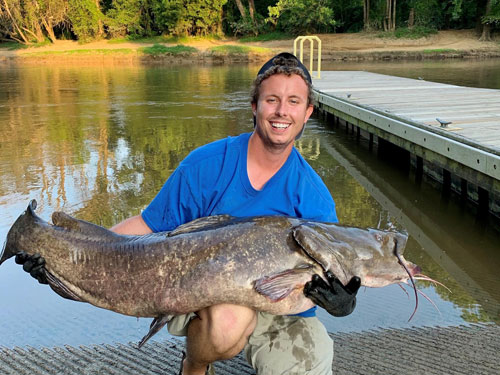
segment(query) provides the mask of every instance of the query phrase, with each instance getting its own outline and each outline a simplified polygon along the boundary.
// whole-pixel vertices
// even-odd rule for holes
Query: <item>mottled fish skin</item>
[[[30,254],[40,253],[45,259],[51,287],[63,296],[127,315],[141,317],[158,317],[193,312],[214,304],[227,303],[237,304],[279,315],[298,313],[312,307],[313,303],[303,295],[303,286],[314,275],[330,269],[344,284],[354,275],[361,277],[362,285],[378,287],[407,280],[408,275],[393,254],[395,250],[402,255],[407,236],[399,233],[349,227],[279,216],[235,218],[226,215],[202,218],[186,224],[172,231],[139,236],[119,235],[99,226],[79,220],[59,212],[53,213],[51,225],[35,214],[36,202],[32,201],[27,209],[12,226],[0,258],[0,264],[20,251]],[[405,260],[406,267],[417,272],[418,267]]]

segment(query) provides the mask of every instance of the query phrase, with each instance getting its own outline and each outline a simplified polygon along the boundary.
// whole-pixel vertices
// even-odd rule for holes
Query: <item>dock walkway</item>
[[[423,375],[500,375],[500,364],[498,356],[500,352],[500,325],[472,325],[465,326],[438,328],[421,328],[397,330],[388,329],[358,333],[340,334],[333,334],[335,355],[332,366],[335,375],[402,375],[406,374]],[[98,375],[102,374],[125,375],[177,375],[184,343],[176,338],[165,341],[148,343],[142,349],[138,349],[136,343],[108,345],[99,345],[83,347],[29,348],[0,349],[0,374],[5,375]],[[217,375],[251,375],[255,374],[240,354],[232,360],[219,362],[214,365]]]
[[[475,185],[480,189],[479,196],[488,199],[494,197],[493,201],[497,202],[500,195],[500,90],[465,87],[391,76],[361,71],[329,71],[321,73],[321,79],[315,79],[313,83],[317,106],[320,110],[333,115],[369,133],[396,145],[415,155],[420,164],[425,161],[444,169],[442,182],[450,181],[449,174],[453,174],[461,179]],[[499,210],[489,202],[490,210]],[[443,127],[437,119],[449,124]],[[460,187],[464,188],[467,184],[462,183]]]

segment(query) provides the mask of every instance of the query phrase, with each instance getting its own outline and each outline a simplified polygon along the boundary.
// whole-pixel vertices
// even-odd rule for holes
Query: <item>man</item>
[[[292,54],[282,53],[267,62],[260,70],[254,84],[251,103],[255,128],[254,132],[213,142],[194,151],[180,164],[151,203],[143,212],[114,226],[111,230],[121,234],[145,234],[153,232],[171,230],[182,224],[203,216],[226,214],[239,217],[262,215],[284,215],[336,223],[335,204],[325,185],[294,147],[294,141],[300,137],[313,110],[311,99],[311,78],[306,68]],[[293,316],[275,316],[265,313],[258,313],[244,306],[224,304],[209,307],[192,314],[174,317],[168,324],[169,333],[187,336],[186,351],[179,374],[190,375],[205,374],[212,362],[232,358],[244,348],[249,362],[259,374],[330,374],[333,355],[333,344],[324,327],[315,316],[315,308]],[[355,278],[345,288],[329,273],[325,281],[317,275],[304,289],[307,296],[336,316],[348,315],[354,308],[359,279]]]

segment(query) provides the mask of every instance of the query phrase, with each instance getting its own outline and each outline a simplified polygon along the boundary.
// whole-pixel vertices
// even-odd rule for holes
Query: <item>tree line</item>
[[[233,0],[38,0],[0,0],[0,41],[16,41],[24,44],[39,43],[46,40],[69,39],[84,41],[96,39],[122,37],[137,38],[161,35],[179,36],[233,35],[238,36],[251,35],[256,36],[263,33],[280,32],[291,36],[312,33],[355,32],[363,30],[381,30],[392,32],[398,29],[418,29],[431,30],[476,28],[482,39],[488,40],[493,30],[500,27],[500,0]]]

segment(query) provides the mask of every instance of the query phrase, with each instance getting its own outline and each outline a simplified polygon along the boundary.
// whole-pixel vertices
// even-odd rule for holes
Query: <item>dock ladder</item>
[[[306,40],[310,42],[310,64],[309,69],[312,78],[320,79],[321,63],[321,40],[316,36],[298,36],[294,41],[294,55],[298,57],[303,64],[304,43]],[[314,53],[314,44],[315,40],[318,44],[317,65],[317,73],[314,77],[313,61]],[[299,42],[299,52],[300,56],[297,55],[297,45]]]

